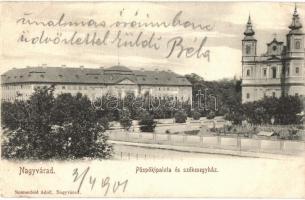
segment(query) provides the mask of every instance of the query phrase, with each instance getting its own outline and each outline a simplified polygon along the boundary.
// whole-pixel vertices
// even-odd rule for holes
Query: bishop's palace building
[[[286,46],[275,38],[271,42],[267,44],[267,52],[259,56],[257,54],[257,41],[255,38],[255,33],[252,27],[250,16],[244,34],[245,36],[242,42],[242,103],[259,100],[267,96],[279,97],[281,96],[288,95],[305,96],[305,78],[304,55],[305,54],[304,47],[304,34],[302,30],[302,25],[296,8],[295,8],[288,34],[286,36]]]

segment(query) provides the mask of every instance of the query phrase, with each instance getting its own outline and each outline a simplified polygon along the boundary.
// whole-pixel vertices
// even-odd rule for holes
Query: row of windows
[[[271,71],[272,73],[272,78],[277,78],[277,71],[276,67],[272,67]],[[250,77],[251,75],[251,70],[249,69],[247,69],[246,73],[247,77]],[[265,67],[263,70],[263,76],[266,77],[267,75],[267,70]]]
[[[88,88],[87,86],[74,86],[76,85],[72,86],[70,85],[66,86],[65,85],[61,86],[61,89],[64,90],[66,89],[71,90],[87,90]],[[90,88],[91,89],[95,90],[94,89],[94,88]]]
[[[250,93],[247,93],[246,96],[247,99],[250,99]],[[276,93],[274,92],[272,92],[272,97],[276,97]],[[298,93],[295,93],[295,96],[299,96],[299,95]],[[265,98],[267,96],[265,92],[264,95]],[[300,95],[300,96],[304,96],[302,95]]]
[[[272,67],[271,71],[272,73],[272,78],[277,78],[277,71],[276,67]],[[295,67],[295,74],[299,74],[300,73],[300,69],[299,67]],[[247,69],[246,74],[249,78],[251,75],[251,70],[249,69]],[[263,76],[266,77],[267,75],[267,68],[264,68],[263,71]],[[287,70],[287,74],[288,76],[290,72],[290,68],[288,66]]]
[[[250,97],[250,93],[247,93],[246,96],[247,99],[251,98]],[[272,92],[272,97],[276,97],[276,93],[274,92]],[[265,92],[264,95],[265,98],[267,96]]]
[[[20,95],[16,95],[12,96],[13,95],[7,96],[2,96],[2,99],[5,100],[9,100],[9,101],[17,99],[24,99],[22,100],[29,99],[27,98],[31,95],[29,94],[18,94]],[[182,100],[183,102],[184,98],[182,95],[181,97],[170,95],[166,95],[164,96],[155,96],[151,97],[154,98],[156,100],[164,100],[170,98],[168,99],[175,100]],[[94,100],[95,96],[96,95],[91,95]],[[186,99],[188,100],[191,98],[189,97]],[[118,96],[120,96],[119,93]]]
[[[299,67],[295,67],[295,74],[299,74],[300,72],[300,71]],[[291,74],[290,73],[290,67],[287,67],[287,75]]]
[[[301,40],[300,39],[296,39],[294,44],[294,48],[297,49],[301,49]],[[251,52],[251,45],[247,44],[249,45],[246,45],[246,49],[244,50],[246,50],[246,54],[249,55]],[[277,46],[273,46],[272,49],[274,51],[278,50],[277,49]]]
[[[84,86],[69,85],[65,86],[67,85],[63,85],[61,86],[57,86],[57,89],[68,90],[85,90],[90,89],[94,90],[95,89],[94,87]],[[174,87],[159,87],[158,90],[161,91],[178,91],[178,88]],[[133,86],[129,87],[123,86],[118,86],[114,87],[117,89],[121,89],[123,88],[127,89],[131,89],[135,88]],[[35,86],[35,88],[39,88],[37,89],[44,87],[42,86]]]
[[[160,87],[158,88],[157,89],[159,91],[177,91],[180,89],[176,87]],[[150,88],[144,88],[142,89],[145,90],[149,90]],[[151,88],[152,89],[156,89],[157,88]]]
[[[56,86],[56,89],[67,90],[85,90],[90,89],[94,90],[96,88],[92,87],[83,86],[71,85],[63,85],[61,86]],[[39,85],[34,87],[35,89],[39,89],[44,87],[44,85]]]
[[[181,99],[178,98],[180,97],[174,96],[170,96],[169,95],[169,99],[174,100],[180,100],[183,101],[184,99],[184,97],[183,96],[179,98]],[[162,96],[164,97],[158,96],[160,97],[154,97],[155,100],[164,100],[168,98],[168,97]],[[189,97],[188,100],[190,99]]]
[[[31,85],[26,85],[20,84],[22,85],[4,85],[3,84],[2,89],[7,90],[12,90],[27,89],[31,89]]]
[[[57,85],[55,88],[58,90],[63,90],[61,91],[70,90],[80,91],[83,90],[95,90],[95,87],[84,85]],[[4,86],[2,87],[6,90],[28,89],[32,89],[32,86],[28,84],[27,85],[9,86],[11,85]],[[177,91],[180,89],[176,87],[152,87],[151,89],[159,91]],[[133,90],[135,89],[134,86],[125,86],[121,85],[123,86],[117,86],[116,85],[115,90],[126,90],[128,89]],[[34,87],[35,89],[39,89],[44,87],[48,85],[35,85]],[[150,90],[150,88],[145,88],[141,89],[145,92],[145,91],[149,92]],[[99,86],[98,90],[102,89]]]
[[[3,100],[7,100],[9,101],[18,99],[21,100],[25,100],[27,99],[32,95],[28,94],[23,94],[19,93],[18,95],[13,95],[15,96],[9,95],[3,95],[2,98]]]

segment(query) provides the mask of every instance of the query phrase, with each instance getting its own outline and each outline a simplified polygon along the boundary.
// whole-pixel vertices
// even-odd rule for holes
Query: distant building
[[[304,55],[304,34],[302,30],[302,25],[296,8],[295,8],[288,34],[286,36],[286,45],[282,42],[274,38],[271,42],[267,44],[267,52],[259,56],[257,54],[257,41],[254,37],[255,33],[252,27],[250,16],[244,33],[245,37],[242,41],[242,101],[243,103],[262,99],[265,96],[270,96],[279,97],[283,95],[305,95],[305,78]]]
[[[63,93],[70,93],[73,95],[80,93],[87,96],[92,100],[105,95],[108,94],[118,97],[123,97],[131,92],[136,96],[147,94],[154,98],[163,99],[169,97],[173,99],[185,102],[187,101],[192,102],[192,85],[186,78],[171,71],[161,71],[157,70],[153,71],[148,71],[143,69],[139,70],[130,70],[129,68],[122,66],[115,66],[107,68],[99,68],[95,69],[91,68],[85,68],[82,66],[78,68],[69,68],[64,66],[60,67],[48,67],[44,65],[39,67],[31,67],[16,69],[17,68],[12,69],[1,75],[2,101],[13,101],[16,99],[25,100],[29,98],[34,91],[35,88],[40,88],[44,86],[49,86],[54,85],[55,89],[54,94],[57,95]]]

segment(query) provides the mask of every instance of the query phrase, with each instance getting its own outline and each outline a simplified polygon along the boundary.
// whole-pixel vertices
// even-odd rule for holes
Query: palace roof
[[[184,86],[191,86],[191,84],[185,77],[175,73],[171,71],[160,71],[158,70],[150,71],[142,69],[140,70],[132,70],[126,67],[122,66],[114,66],[107,68],[86,68],[82,66],[78,68],[72,68],[63,66],[61,67],[52,67],[43,65],[43,66],[34,67],[18,68],[19,69],[14,68],[8,71],[1,75],[1,83],[4,84],[33,83],[46,83],[69,84],[103,84],[112,85],[117,84],[127,79],[129,84],[147,85]]]

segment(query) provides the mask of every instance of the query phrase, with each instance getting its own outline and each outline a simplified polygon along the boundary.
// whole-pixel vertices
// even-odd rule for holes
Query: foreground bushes
[[[131,115],[128,109],[124,109],[119,112],[120,114],[119,121],[121,125],[125,130],[129,130],[132,125],[132,122]]]
[[[207,116],[207,119],[214,119],[216,115],[215,116],[215,112],[211,111],[210,111]]]
[[[139,120],[140,130],[143,132],[154,132],[154,130],[156,126],[156,122],[151,114],[150,115],[147,111],[143,111],[142,116],[140,122]]]
[[[54,87],[49,88],[45,88],[35,91],[28,101],[24,102],[19,101],[12,103],[7,102],[2,104],[2,111],[1,115],[2,123],[6,130],[3,134],[2,146],[2,157],[9,159],[37,159],[41,160],[54,159],[61,159],[98,158],[109,158],[112,153],[112,149],[111,145],[107,143],[107,137],[103,133],[106,125],[104,120],[99,121],[96,112],[92,107],[90,101],[87,97],[80,94],[73,96],[70,94],[63,94],[54,99],[53,94]]]
[[[178,123],[185,123],[187,119],[187,114],[183,111],[181,110],[176,112],[174,118],[175,116],[175,122]]]
[[[201,116],[201,113],[197,111],[193,111],[192,114],[192,118],[195,120],[199,120]]]

